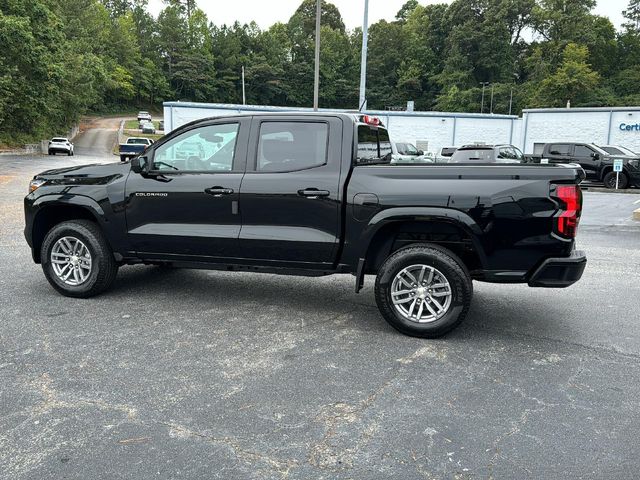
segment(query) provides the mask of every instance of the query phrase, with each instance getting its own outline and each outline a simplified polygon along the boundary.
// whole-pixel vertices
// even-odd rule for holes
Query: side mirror
[[[591,157],[595,160],[599,160],[600,158],[600,154],[596,152],[595,152],[591,154]]]
[[[417,154],[418,156],[422,156],[424,155],[424,151],[422,150],[418,150]]]
[[[139,156],[138,157],[134,157],[131,161],[131,170],[135,173],[140,174],[146,171],[148,165],[148,161],[147,157],[143,157]]]

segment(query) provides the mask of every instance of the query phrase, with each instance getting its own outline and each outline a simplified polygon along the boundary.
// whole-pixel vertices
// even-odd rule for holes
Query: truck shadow
[[[187,315],[196,309],[214,311],[220,319],[241,315],[280,320],[284,323],[294,321],[310,325],[333,324],[359,330],[393,331],[378,312],[370,283],[358,296],[353,292],[355,280],[352,275],[338,275],[323,277],[302,277],[252,273],[160,268],[151,266],[136,266],[121,269],[112,288],[96,299],[106,298],[109,303],[125,301],[134,293],[140,304],[155,304],[155,308]]]
[[[300,321],[318,325],[332,323],[359,330],[395,333],[378,312],[373,293],[373,278],[368,277],[364,289],[358,294],[353,293],[354,277],[347,275],[312,278],[253,273],[176,269],[165,269],[157,267],[139,266],[123,268],[119,273],[113,288],[101,297],[108,297],[110,302],[129,297],[133,292],[141,303],[153,302],[159,308],[186,314],[194,309],[216,311],[221,318],[251,312],[287,322]],[[549,302],[548,291],[534,291],[525,286],[509,286],[509,288],[476,289],[470,310],[464,322],[443,339],[462,339],[479,335],[483,338],[504,335],[533,335],[537,337],[571,335],[571,326],[564,321],[568,315],[580,313],[568,311],[568,306],[559,302]]]

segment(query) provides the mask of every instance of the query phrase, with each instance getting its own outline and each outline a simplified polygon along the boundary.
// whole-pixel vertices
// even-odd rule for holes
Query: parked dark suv
[[[559,142],[545,144],[542,156],[527,156],[527,162],[536,163],[559,164],[578,164],[584,169],[587,179],[604,182],[605,187],[612,189],[617,187],[623,189],[629,186],[640,186],[640,156],[612,155],[594,144],[583,143]],[[623,170],[617,176],[614,170],[614,163],[617,159],[622,160]]]
[[[491,145],[478,144],[474,145],[468,145],[458,148],[447,163],[521,163],[524,157],[521,151],[515,146],[506,144],[500,145]]]

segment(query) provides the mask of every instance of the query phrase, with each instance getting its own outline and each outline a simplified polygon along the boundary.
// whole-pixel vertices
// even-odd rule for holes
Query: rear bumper
[[[528,281],[529,287],[561,288],[565,288],[579,281],[585,269],[587,261],[584,251],[574,250],[569,257],[554,258],[550,258],[544,261],[532,274]]]

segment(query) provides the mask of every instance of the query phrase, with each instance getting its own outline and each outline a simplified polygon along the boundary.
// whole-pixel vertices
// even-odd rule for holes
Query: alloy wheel
[[[452,300],[452,289],[450,283],[442,272],[431,266],[419,264],[406,267],[396,274],[391,286],[391,297],[394,307],[398,313],[407,320],[419,323],[427,323],[435,321],[443,317],[450,308]]]
[[[56,241],[52,248],[50,258],[53,270],[58,279],[70,286],[78,286],[87,281],[92,269],[92,259],[90,251],[82,241],[75,237],[65,236]]]

